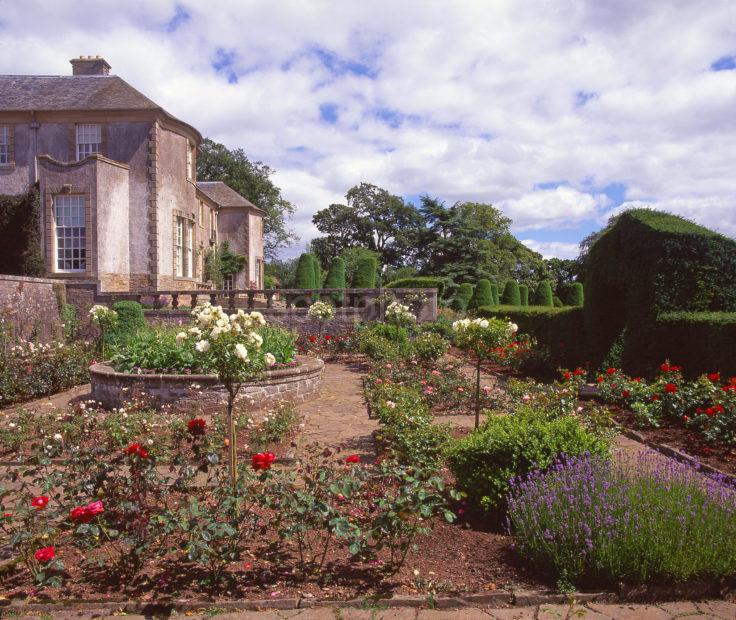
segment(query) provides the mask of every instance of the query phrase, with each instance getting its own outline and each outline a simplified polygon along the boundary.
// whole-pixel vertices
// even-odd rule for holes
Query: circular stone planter
[[[215,375],[146,374],[133,374],[116,372],[110,365],[99,363],[90,367],[91,398],[107,409],[120,407],[134,396],[144,394],[159,404],[186,402],[219,405],[227,401],[227,392]],[[246,399],[254,405],[261,405],[286,401],[299,402],[315,398],[319,393],[324,363],[320,358],[297,356],[297,366],[281,368],[265,372],[261,381],[244,384],[239,393],[238,400]]]

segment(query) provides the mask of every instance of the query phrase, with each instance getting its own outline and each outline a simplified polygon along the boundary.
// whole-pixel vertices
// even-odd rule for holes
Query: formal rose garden
[[[336,308],[324,299],[307,308],[315,332],[296,334],[267,320],[260,312],[229,311],[208,303],[193,308],[190,324],[148,327],[131,304],[114,310],[95,306],[90,313],[98,328],[96,343],[18,343],[4,349],[3,402],[16,404],[0,413],[0,529],[4,554],[0,582],[13,599],[90,599],[102,596],[168,597],[211,600],[304,597],[316,600],[418,594],[431,602],[439,597],[527,588],[567,593],[579,590],[619,594],[622,586],[671,587],[695,584],[709,592],[733,591],[736,568],[736,472],[736,380],[716,369],[694,379],[669,360],[647,377],[631,376],[615,366],[541,367],[538,338],[508,318],[442,309],[436,321],[418,322],[410,304],[386,300],[384,320],[358,324],[341,334],[330,331]],[[354,403],[374,425],[369,448],[309,442],[310,419],[296,400],[256,404],[243,397],[247,386],[267,381],[274,372],[299,368],[313,359],[326,359],[323,392],[336,368],[360,376]],[[120,387],[126,402],[107,410],[90,397],[73,399],[66,408],[27,409],[21,401],[56,393],[88,380],[87,368],[102,359],[111,372],[131,378],[130,387]],[[136,378],[159,381],[170,375],[188,382],[189,398],[164,404],[135,385]],[[678,461],[644,446],[621,448],[620,432],[643,432],[652,445],[664,440],[711,467]],[[207,399],[196,378],[216,376],[221,398]]]

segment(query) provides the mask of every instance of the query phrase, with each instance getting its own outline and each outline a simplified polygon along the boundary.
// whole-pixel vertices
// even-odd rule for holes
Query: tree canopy
[[[265,212],[264,221],[264,257],[270,260],[275,259],[280,249],[287,247],[299,238],[289,226],[289,221],[295,211],[295,206],[283,197],[280,189],[271,180],[274,170],[262,162],[249,160],[241,148],[231,150],[207,137],[201,144],[197,162],[197,178],[201,181],[222,181],[239,193]]]

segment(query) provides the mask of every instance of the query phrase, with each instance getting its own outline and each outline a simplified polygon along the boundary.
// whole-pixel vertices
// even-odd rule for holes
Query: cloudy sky
[[[299,208],[293,224],[305,242],[317,234],[310,222],[314,211],[343,200],[346,189],[364,180],[414,200],[425,192],[451,203],[462,199],[494,203],[513,219],[515,235],[545,255],[576,256],[577,242],[618,209],[633,205],[649,205],[682,214],[732,236],[736,235],[736,0],[409,1],[231,0],[0,0],[0,73],[70,74],[69,59],[80,54],[104,55],[115,72],[177,116],[199,128],[203,134],[276,167],[275,181]]]

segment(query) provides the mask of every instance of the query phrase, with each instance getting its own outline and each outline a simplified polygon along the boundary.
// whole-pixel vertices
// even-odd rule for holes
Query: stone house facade
[[[49,277],[96,283],[100,292],[187,289],[204,288],[204,259],[207,251],[228,239],[233,250],[247,256],[247,267],[226,285],[236,288],[261,287],[263,280],[263,212],[222,182],[196,182],[196,156],[203,136],[193,127],[171,115],[119,77],[110,74],[110,65],[101,57],[82,57],[72,60],[73,76],[0,76],[0,194],[19,195],[36,186],[40,192],[42,244]]]

